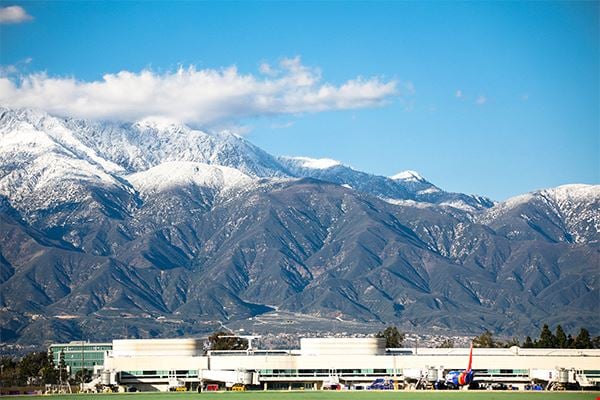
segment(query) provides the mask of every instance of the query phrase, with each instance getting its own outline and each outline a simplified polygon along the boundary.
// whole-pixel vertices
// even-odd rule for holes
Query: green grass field
[[[190,393],[139,393],[115,394],[26,396],[27,399],[76,400],[83,399],[110,400],[190,400],[194,399],[211,400],[228,400],[232,399],[247,400],[253,399],[260,400],[322,400],[339,399],[362,400],[385,400],[389,399],[406,400],[426,400],[430,399],[449,400],[538,400],[593,400],[600,399],[600,392],[506,392],[484,391],[461,392],[437,391],[403,392],[381,392],[377,391],[369,392],[324,392],[320,391],[314,392],[309,391],[305,392],[269,391],[271,392],[251,391],[245,392]]]

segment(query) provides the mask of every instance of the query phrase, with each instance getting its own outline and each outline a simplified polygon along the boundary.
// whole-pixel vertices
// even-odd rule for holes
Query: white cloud
[[[33,17],[27,13],[25,9],[19,6],[10,6],[6,7],[0,7],[0,24],[20,23],[28,21],[33,19]]]
[[[4,65],[0,65],[0,77],[6,77],[21,74],[23,69],[27,67],[33,60],[30,56],[26,58],[18,61],[14,64]]]
[[[19,71],[18,67],[15,65],[9,64],[11,65],[0,65],[0,76],[8,76],[13,75],[18,73]]]
[[[352,79],[338,86],[322,81],[320,70],[302,65],[300,57],[281,60],[276,75],[264,77],[241,73],[234,67],[217,70],[213,69],[197,70],[194,66],[162,74],[147,70],[139,72],[122,71],[115,74],[105,74],[101,80],[89,82],[79,81],[74,78],[52,77],[44,73],[29,74],[16,80],[0,76],[0,104],[12,107],[26,107],[40,109],[53,114],[95,119],[116,119],[130,121],[159,116],[197,125],[209,125],[256,116],[318,112],[379,106],[390,97],[398,94],[396,80],[385,81],[377,77]],[[260,67],[260,71],[274,73],[272,68]]]
[[[277,71],[273,69],[269,63],[264,62],[260,64],[259,69],[259,70],[262,74],[270,76],[274,76],[277,75]]]
[[[475,101],[477,105],[482,105],[486,103],[487,101],[487,100],[486,96],[480,95]]]

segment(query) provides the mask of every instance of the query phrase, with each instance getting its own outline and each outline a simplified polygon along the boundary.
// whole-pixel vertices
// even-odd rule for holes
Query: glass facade
[[[119,376],[119,380],[122,382],[139,382],[140,380],[144,380],[148,381],[162,379],[198,379],[198,370],[129,370],[127,371],[120,371]]]
[[[70,375],[74,375],[83,368],[92,372],[95,365],[103,365],[104,361],[104,356],[106,351],[112,350],[112,343],[98,343],[76,342],[71,342],[67,344],[52,344],[49,349],[53,352],[54,364],[58,367],[62,351],[64,360]]]
[[[383,376],[394,375],[394,369],[337,369],[333,370],[325,369],[301,369],[297,370],[293,369],[263,369],[259,371],[261,376],[266,377],[325,377],[333,375],[340,376],[338,377],[350,376],[354,377],[359,376],[371,377],[376,376]],[[402,370],[397,370],[396,374],[401,375]]]

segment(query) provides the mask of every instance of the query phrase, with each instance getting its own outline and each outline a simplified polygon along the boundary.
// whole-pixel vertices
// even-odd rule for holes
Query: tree
[[[24,356],[19,362],[17,366],[19,383],[24,385],[37,384],[41,383],[42,375],[41,371],[48,364],[47,353],[43,352],[33,352]]]
[[[514,337],[504,343],[503,346],[503,347],[508,348],[515,346],[520,346],[520,342],[519,342],[518,338]]]
[[[522,346],[524,348],[533,348],[534,346],[534,344],[530,336],[527,336]]]
[[[69,380],[71,384],[78,384],[82,383],[82,381],[85,383],[89,383],[92,379],[92,375],[90,370],[84,368],[83,370],[78,370],[73,377]]]
[[[47,364],[42,367],[41,371],[41,375],[42,383],[47,384],[56,384],[58,380],[58,372],[55,366],[54,361],[54,357],[52,349],[49,349],[47,356]]]
[[[245,350],[248,348],[248,344],[247,340],[237,337],[232,337],[232,335],[227,333],[228,332],[220,331],[214,333],[208,337],[209,345],[209,350]]]
[[[454,348],[454,343],[452,339],[447,339],[449,338],[445,339],[444,340],[441,344],[436,347],[440,348]]]
[[[556,346],[559,348],[567,348],[568,346],[567,338],[566,334],[560,324],[556,326],[555,334]]]
[[[1,367],[0,369],[1,373],[0,378],[1,387],[16,386],[17,374],[17,370],[16,368],[17,364],[15,360],[10,357],[6,356],[2,356],[0,359],[0,363]]]
[[[484,330],[486,331],[479,336],[473,339],[473,347],[486,348],[491,348],[496,347],[496,343],[493,338],[493,334],[488,330]]]
[[[581,328],[579,333],[575,339],[574,342],[574,347],[578,349],[588,349],[592,348],[592,344],[589,332],[586,328]]]
[[[64,351],[61,350],[59,354],[59,363],[58,367],[59,381],[62,384],[64,381],[63,376],[66,380],[65,371],[66,373],[66,367]]]
[[[550,330],[548,325],[544,324],[540,334],[540,337],[536,344],[536,347],[543,348],[554,348],[556,343],[556,339],[555,337]]]
[[[574,346],[574,340],[571,334],[568,334],[567,339],[567,347],[569,348],[573,348]]]
[[[48,365],[54,368],[55,367],[54,360],[54,354],[52,348],[49,348],[48,351],[47,355],[47,359]]]
[[[389,326],[382,332],[378,332],[374,337],[381,338],[385,338],[386,342],[385,347],[388,348],[397,348],[401,347],[405,337],[403,333],[399,332],[395,326]]]

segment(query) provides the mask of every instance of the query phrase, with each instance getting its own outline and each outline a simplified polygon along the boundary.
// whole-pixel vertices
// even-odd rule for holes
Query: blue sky
[[[1,2],[1,7],[20,6],[27,16],[0,24],[0,52],[3,75],[16,84],[11,93],[42,108],[78,113],[78,109],[68,104],[93,90],[84,83],[104,82],[107,73],[131,92],[148,80],[166,90],[180,66],[187,80],[209,82],[216,102],[197,98],[183,118],[213,130],[222,127],[239,130],[252,142],[274,154],[334,158],[361,170],[388,176],[405,169],[415,170],[445,190],[482,194],[500,200],[519,193],[567,183],[599,183],[599,127],[600,58],[599,2],[240,2]],[[43,92],[24,91],[19,80],[31,75],[44,84]],[[250,98],[221,95],[242,83]],[[108,107],[101,116],[129,117]],[[246,102],[267,98],[265,105],[248,106]],[[198,104],[202,104],[203,116],[191,115]],[[63,91],[70,93],[51,105],[49,98],[60,97]],[[269,97],[274,84],[277,88],[273,98]],[[149,100],[140,96],[138,105]],[[63,86],[51,86],[58,79]],[[142,71],[152,71],[143,78]]]

